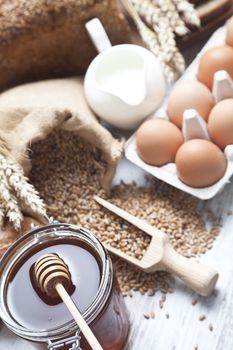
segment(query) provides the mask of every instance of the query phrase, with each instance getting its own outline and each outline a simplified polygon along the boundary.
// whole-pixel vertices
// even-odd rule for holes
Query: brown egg
[[[230,144],[233,144],[233,99],[225,99],[217,104],[212,110],[209,117],[208,126],[208,130],[211,138],[213,142],[219,146],[223,151],[225,147]]]
[[[176,153],[179,148],[183,142],[183,137],[181,132],[175,125],[170,122],[166,120],[160,119],[152,119],[143,123],[139,128],[136,134],[136,139],[137,151],[141,159],[145,162],[152,165],[160,166],[170,162],[174,162]]]
[[[193,108],[193,109],[197,110],[199,114],[203,117],[203,119],[207,121],[210,111],[214,105],[214,100],[212,95],[206,86],[201,83],[197,81],[184,81],[177,84],[172,91],[169,97],[168,101],[168,105],[167,109],[170,120],[180,128],[182,127],[183,116],[183,112],[187,109]]]
[[[214,73],[220,70],[226,70],[232,78],[233,76],[233,48],[229,46],[225,45],[226,46],[219,46],[212,48],[205,52],[203,56],[200,58],[197,76],[198,80],[207,86],[211,90],[213,85],[213,81]]]
[[[229,21],[227,23],[226,41],[226,44],[230,46],[233,46],[233,17],[231,17]]]
[[[178,176],[182,182],[183,181],[186,184],[193,187],[207,187],[212,185],[222,178],[226,170],[227,166],[227,160],[224,154],[216,145],[209,141],[200,139],[194,139],[186,142],[180,147],[176,155],[175,159]]]

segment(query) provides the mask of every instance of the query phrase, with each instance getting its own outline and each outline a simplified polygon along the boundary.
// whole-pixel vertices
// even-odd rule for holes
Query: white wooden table
[[[182,284],[177,281],[176,284],[175,293],[168,295],[163,309],[159,309],[159,303],[160,295],[158,294],[152,297],[142,296],[138,293],[134,294],[133,298],[125,298],[131,322],[131,329],[129,339],[126,350],[194,350],[195,348],[199,350],[233,350],[233,318],[231,317],[233,312],[233,216],[226,215],[228,211],[233,209],[233,184],[228,184],[222,193],[218,195],[213,199],[206,202],[206,206],[211,208],[217,215],[222,217],[223,226],[220,234],[214,244],[213,249],[201,257],[201,261],[208,263],[217,269],[220,274],[216,295],[208,298],[197,296]],[[29,343],[12,334],[6,327],[1,324],[0,329],[0,350],[34,350],[38,348],[35,344]],[[144,181],[144,172],[125,160],[119,164],[114,183],[118,183],[121,178],[129,182],[135,180],[141,185]],[[200,42],[199,45],[187,51],[186,56],[189,59],[194,56],[201,44]],[[153,311],[155,312],[155,318],[147,320],[143,317],[143,313]],[[193,306],[191,301],[195,298],[199,299],[197,305]],[[205,321],[199,321],[200,315],[206,315]],[[213,325],[213,333],[209,329],[209,324]],[[169,319],[166,318],[166,314],[169,314]]]
[[[175,293],[168,295],[163,309],[159,309],[159,303],[160,295],[158,294],[152,297],[142,296],[138,293],[135,293],[133,298],[126,298],[126,302],[130,313],[131,329],[127,350],[194,350],[197,345],[199,350],[233,350],[233,322],[232,318],[233,308],[233,215],[227,215],[230,210],[233,210],[233,184],[228,184],[225,188],[223,192],[211,200],[205,202],[206,207],[210,207],[215,212],[217,216],[222,218],[223,227],[211,251],[202,256],[200,260],[205,262],[216,268],[220,275],[217,286],[215,295],[210,297],[200,297],[191,291],[177,280],[176,283]],[[127,168],[128,180],[135,178],[140,184],[143,180],[143,172],[125,162],[120,167],[118,176],[122,178]],[[155,312],[155,319],[148,320],[143,317],[143,313],[153,311]],[[205,315],[207,318],[203,321],[198,320],[201,315]],[[192,299],[198,299],[198,303],[194,306],[192,304]],[[213,325],[213,333],[209,329],[209,324]],[[166,314],[169,314],[169,319],[166,318]]]
[[[233,215],[229,216],[227,212],[233,209],[233,184],[228,184],[222,193],[218,195],[213,199],[206,202],[206,206],[211,207],[223,220],[223,225],[221,233],[215,242],[212,250],[202,256],[201,261],[205,261],[217,269],[220,273],[220,277],[217,286],[217,291],[216,295],[208,298],[197,296],[182,284],[177,281],[176,284],[175,293],[169,294],[162,310],[159,307],[159,293],[152,297],[142,296],[138,293],[134,294],[133,298],[129,297],[125,298],[130,317],[131,325],[131,330],[128,343],[126,350],[194,350],[197,345],[199,350],[233,350],[233,321],[232,317],[233,309]],[[3,326],[0,327],[0,350],[34,350],[38,348],[36,345],[27,342],[14,335]],[[144,172],[124,159],[119,165],[117,173],[114,182],[117,183],[119,179],[123,178],[130,182],[133,179],[142,184],[144,180]],[[143,317],[143,313],[152,311],[154,310],[156,317],[148,320]],[[207,317],[203,322],[199,321],[199,316],[203,314]],[[197,298],[198,302],[194,307],[192,304],[193,298]],[[213,333],[209,329],[209,323],[213,325]],[[167,313],[170,315],[169,319],[165,318]]]

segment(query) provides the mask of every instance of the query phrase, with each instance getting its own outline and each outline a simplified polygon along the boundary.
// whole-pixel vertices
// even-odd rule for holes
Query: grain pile
[[[93,199],[94,194],[106,197],[100,187],[99,180],[104,171],[105,165],[99,152],[91,146],[84,143],[72,134],[59,131],[50,135],[45,141],[41,141],[34,145],[31,153],[32,163],[31,180],[48,206],[48,214],[62,222],[77,223],[91,230],[102,240],[140,259],[148,246],[150,238],[131,225],[102,208]],[[122,184],[112,189],[109,198],[112,202],[139,217],[148,220],[150,223],[168,234],[174,247],[181,253],[189,257],[195,256],[204,253],[211,248],[219,230],[213,216],[208,213],[212,223],[212,227],[209,231],[205,228],[197,209],[198,202],[193,198],[169,186],[153,180],[149,187],[138,188],[135,184],[129,185]],[[123,292],[131,294],[132,289],[152,295],[157,291],[161,291],[163,295],[162,304],[166,299],[165,293],[173,291],[173,280],[169,274],[161,272],[149,275],[138,270],[119,259],[115,259],[115,266],[119,282]]]

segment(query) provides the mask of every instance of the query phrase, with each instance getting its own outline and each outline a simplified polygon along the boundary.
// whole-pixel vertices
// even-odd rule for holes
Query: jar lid
[[[56,223],[34,229],[26,235],[20,238],[10,247],[1,260],[0,273],[0,316],[9,328],[18,335],[26,339],[43,342],[69,336],[75,332],[78,328],[65,306],[59,299],[54,303],[40,295],[40,291],[35,287],[32,270],[35,263],[40,257],[48,253],[58,254],[66,263],[69,269],[74,287],[71,297],[89,324],[99,315],[106,303],[112,287],[113,280],[112,263],[103,246],[93,234],[84,228],[74,225]]]

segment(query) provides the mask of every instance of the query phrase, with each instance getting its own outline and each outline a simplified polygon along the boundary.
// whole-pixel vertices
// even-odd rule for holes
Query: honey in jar
[[[52,298],[40,292],[35,283],[32,271],[35,263],[41,256],[50,253],[57,254],[67,265],[71,274],[72,288],[68,292],[94,333],[104,350],[122,350],[127,340],[129,325],[124,301],[115,280],[111,260],[100,242],[89,231],[77,226],[65,224],[52,224],[47,226],[35,229],[15,242],[2,258],[0,269],[0,316],[8,327],[16,334],[26,339],[46,345],[51,349],[56,342],[56,348],[65,349],[66,342],[72,345],[72,340],[79,342],[78,327],[66,307],[59,298]],[[91,350],[81,333],[81,350]]]

